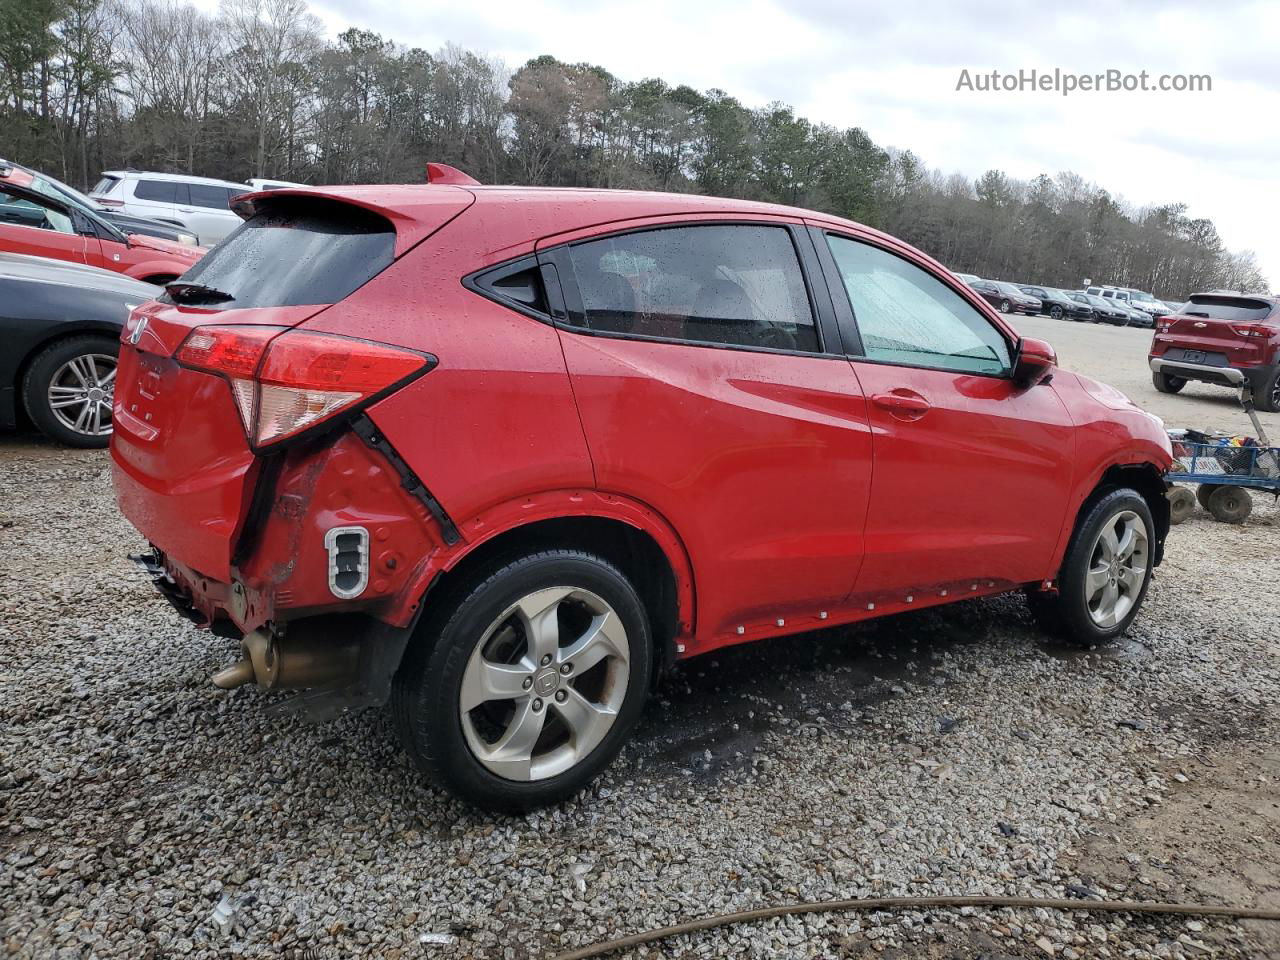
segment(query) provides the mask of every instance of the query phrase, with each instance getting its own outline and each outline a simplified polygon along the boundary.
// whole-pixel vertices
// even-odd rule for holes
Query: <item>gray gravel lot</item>
[[[710,913],[804,899],[913,894],[1070,895],[1069,884],[1115,898],[1217,900],[1280,907],[1278,576],[1280,512],[1263,496],[1245,527],[1216,525],[1203,514],[1175,530],[1143,613],[1127,640],[1107,652],[1077,653],[1045,644],[1017,597],[988,600],[722,652],[685,663],[664,683],[635,743],[590,792],[563,806],[517,819],[478,814],[420,785],[378,710],[316,728],[264,709],[279,697],[211,688],[208,674],[232,659],[235,645],[183,625],[124,558],[143,546],[112,506],[105,454],[58,450],[30,438],[0,438],[0,948],[17,957],[527,958]],[[635,956],[738,957],[1280,957],[1280,929],[1259,924],[1025,912],[926,912],[784,920],[682,938]],[[1051,338],[1073,368],[1092,352],[1075,338],[1139,333],[1023,319],[1073,332]],[[224,932],[210,918],[225,893],[235,910]],[[1218,408],[1185,398],[1164,398],[1211,417]]]

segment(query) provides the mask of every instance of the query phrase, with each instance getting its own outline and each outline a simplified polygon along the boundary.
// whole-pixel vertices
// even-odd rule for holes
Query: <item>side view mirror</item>
[[[1020,387],[1029,388],[1044,382],[1051,377],[1057,364],[1057,357],[1054,348],[1047,342],[1032,338],[1022,338],[1019,342],[1013,373],[1013,380]]]

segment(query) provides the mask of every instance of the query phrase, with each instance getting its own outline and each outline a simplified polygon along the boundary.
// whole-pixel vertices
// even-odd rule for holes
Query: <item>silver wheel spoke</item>
[[[572,688],[566,688],[567,696],[563,702],[554,702],[553,707],[564,721],[570,732],[570,741],[575,750],[581,752],[589,752],[602,740],[616,717],[616,711],[608,707],[592,703]]]
[[[117,369],[116,367],[112,367],[106,375],[101,378],[100,385],[107,387],[113,384]]]
[[[1092,601],[1107,584],[1109,580],[1109,568],[1105,566],[1092,568],[1089,572],[1086,579],[1086,589],[1089,600]]]
[[[1136,526],[1133,520],[1125,523],[1122,534],[1119,539],[1116,549],[1116,554],[1120,560],[1127,560],[1133,552],[1137,542],[1137,536]]]
[[[487,752],[482,758],[488,766],[500,775],[513,780],[531,780],[533,750],[545,724],[546,710],[533,711],[531,700],[517,705],[516,713],[506,732]]]
[[[89,419],[90,409],[90,405],[86,403],[82,408],[75,421],[73,428],[80,432],[84,432]]]
[[[88,390],[92,385],[81,365],[82,358],[76,357],[71,360],[67,365],[70,370],[80,383],[85,390]]]
[[[614,656],[627,661],[629,652],[627,647],[626,636],[616,615],[610,611],[594,618],[586,633],[574,643],[560,651],[559,661],[572,663],[574,673],[579,676],[594,667],[607,657]]]
[[[524,627],[531,661],[541,663],[544,658],[549,656],[554,660],[559,648],[559,633],[558,614],[559,604],[572,592],[567,588],[551,588],[531,594],[518,602],[517,613]]]
[[[574,768],[601,743],[615,722],[629,691],[629,646],[626,628],[609,603],[585,588],[563,586],[535,590],[498,614],[485,632],[478,637],[463,672],[457,703],[464,738],[475,759],[493,774],[513,781],[543,781]],[[574,684],[595,667],[589,679],[579,690]],[[568,645],[560,646],[562,628]]]
[[[63,409],[74,406],[88,403],[87,397],[82,394],[80,395],[70,396],[65,398],[50,402],[51,409]]]
[[[478,663],[469,664],[464,674],[460,698],[460,707],[466,713],[483,703],[495,700],[508,700],[523,696],[528,692],[521,686],[532,672],[532,666],[524,664],[502,665],[481,658]]]
[[[1104,530],[1101,536],[1099,543],[1102,548],[1104,555],[1108,561],[1115,557],[1119,546],[1119,541],[1114,528],[1114,524],[1109,524]]]

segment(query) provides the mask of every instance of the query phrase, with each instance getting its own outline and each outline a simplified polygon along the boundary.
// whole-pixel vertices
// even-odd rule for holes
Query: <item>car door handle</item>
[[[887,410],[896,418],[908,421],[920,419],[931,409],[930,403],[922,396],[911,391],[901,390],[873,395],[871,399],[874,404]]]

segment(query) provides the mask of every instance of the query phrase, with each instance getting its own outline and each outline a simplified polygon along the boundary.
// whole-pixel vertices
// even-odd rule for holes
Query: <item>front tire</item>
[[[1011,310],[1011,306],[1010,302],[1006,299],[1001,301],[999,308],[1000,312],[1004,314],[1008,314]]]
[[[111,414],[119,345],[115,338],[97,335],[68,337],[49,345],[34,357],[23,379],[23,399],[28,415],[40,431],[57,442],[77,448],[100,448],[108,445],[112,429]]]
[[[481,808],[518,813],[564,800],[584,788],[614,759],[642,713],[653,668],[653,643],[643,604],[626,576],[602,558],[578,550],[557,549],[518,558],[488,572],[470,590],[458,591],[416,639],[395,677],[391,708],[401,740],[414,763],[432,783]]]
[[[1052,305],[1049,312],[1050,317],[1056,320],[1061,320],[1064,314],[1063,308],[1058,305]]]
[[[1108,643],[1126,631],[1139,611],[1149,585],[1155,552],[1155,528],[1147,502],[1132,488],[1116,488],[1095,501],[1079,525],[1068,548],[1058,580],[1058,595],[1028,593],[1029,604],[1042,628],[1072,645],[1091,647]]]
[[[1181,391],[1187,382],[1185,379],[1158,372],[1153,372],[1152,377],[1153,385],[1158,392],[1169,394],[1175,394]]]

